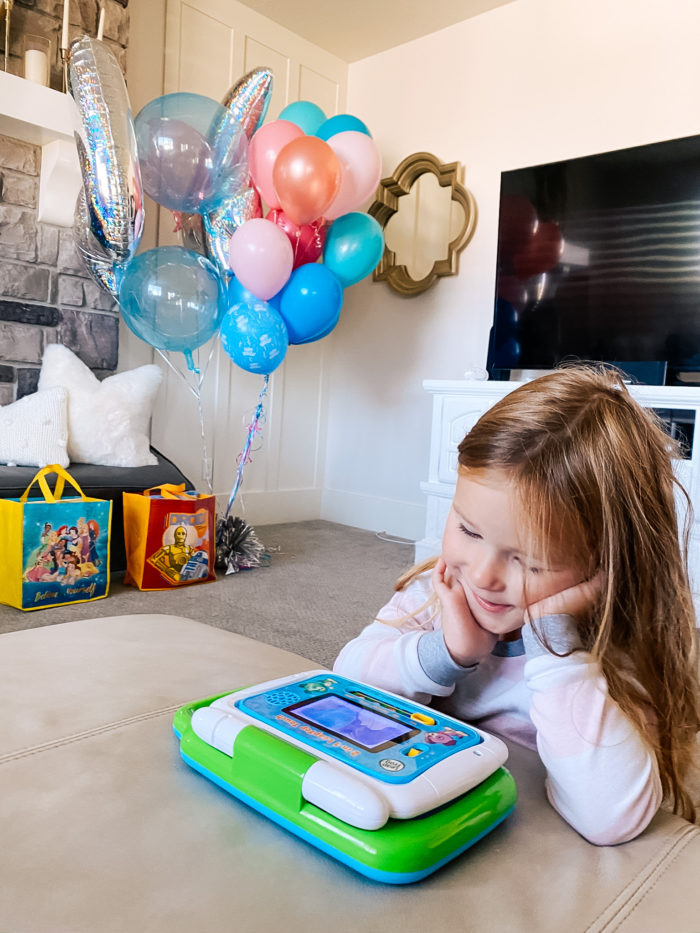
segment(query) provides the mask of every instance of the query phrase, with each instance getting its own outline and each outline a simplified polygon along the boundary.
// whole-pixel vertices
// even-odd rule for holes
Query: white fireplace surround
[[[481,415],[501,398],[524,383],[491,381],[427,381],[422,384],[433,396],[433,407],[428,480],[420,485],[427,496],[425,537],[415,544],[416,563],[439,553],[442,533],[455,489],[457,474],[457,446]],[[691,529],[689,562],[696,610],[700,620],[700,388],[630,385],[631,394],[645,407],[666,410],[682,410],[696,420],[690,459],[675,462],[677,475],[689,494],[693,506],[694,520]]]
[[[74,135],[80,126],[77,108],[71,96],[8,73],[0,72],[0,134],[42,147],[41,169],[37,220],[43,222],[72,228],[76,201],[81,185],[81,175]]]

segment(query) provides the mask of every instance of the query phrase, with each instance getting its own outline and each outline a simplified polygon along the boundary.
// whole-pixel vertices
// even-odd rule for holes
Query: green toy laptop
[[[516,804],[515,782],[503,765],[508,753],[502,740],[427,707],[324,670],[316,670],[185,705],[175,714],[174,725],[183,758],[190,766],[245,803],[303,839],[366,876],[379,881],[397,884],[419,881],[462,853],[504,820]]]

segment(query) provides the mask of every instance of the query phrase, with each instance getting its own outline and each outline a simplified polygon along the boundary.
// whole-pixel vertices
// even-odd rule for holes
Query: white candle
[[[100,9],[98,26],[97,35],[97,40],[102,40],[103,36],[105,16],[105,9],[104,5],[101,5]]]
[[[24,54],[24,77],[33,82],[44,86],[48,86],[48,58],[45,52],[35,49],[27,49]]]
[[[64,0],[61,42],[60,48],[63,50],[67,50],[69,46],[69,35],[70,13],[70,0]]]

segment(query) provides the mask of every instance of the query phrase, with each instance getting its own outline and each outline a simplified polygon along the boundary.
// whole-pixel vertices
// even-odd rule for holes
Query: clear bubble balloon
[[[227,308],[226,289],[214,265],[203,256],[179,246],[163,246],[142,253],[133,258],[121,274],[119,284],[119,302],[126,325],[139,337],[157,349],[184,352],[189,369],[193,369],[192,351],[204,344],[216,334]]]
[[[211,211],[236,194],[248,181],[247,137],[232,112],[212,99],[198,94],[179,92],[154,99],[141,110],[135,120],[135,131],[144,190],[156,202],[172,210],[196,213]]]

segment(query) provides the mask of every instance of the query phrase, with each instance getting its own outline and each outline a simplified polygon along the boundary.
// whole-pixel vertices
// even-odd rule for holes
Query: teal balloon
[[[248,372],[267,375],[271,373],[284,361],[289,341],[286,327],[279,313],[265,301],[256,298],[250,302],[243,301],[231,306],[224,316],[220,330],[220,338],[224,350],[236,365]]]
[[[306,135],[315,135],[320,126],[326,121],[326,116],[322,109],[317,105],[309,101],[300,100],[293,102],[285,107],[280,113],[278,119],[286,120],[293,123],[301,128]]]
[[[215,267],[209,260],[197,253],[179,246],[162,246],[137,255],[124,268],[119,280],[118,301],[126,324],[135,335],[157,349],[183,352],[191,369],[191,352],[209,340],[217,333],[228,305],[225,287]]]
[[[341,132],[350,131],[359,131],[371,137],[371,133],[365,123],[355,116],[348,114],[339,114],[325,120],[316,131],[315,135],[325,141],[331,137]]]
[[[303,264],[295,269],[280,294],[279,312],[285,323],[291,344],[301,344],[320,339],[330,333],[337,324],[343,300],[343,289],[338,279],[330,269],[319,263]]]
[[[344,289],[356,283],[371,273],[380,261],[384,250],[384,239],[382,229],[376,219],[368,214],[357,212],[351,212],[340,217],[333,222],[327,234],[323,255],[323,262],[337,277]]]

